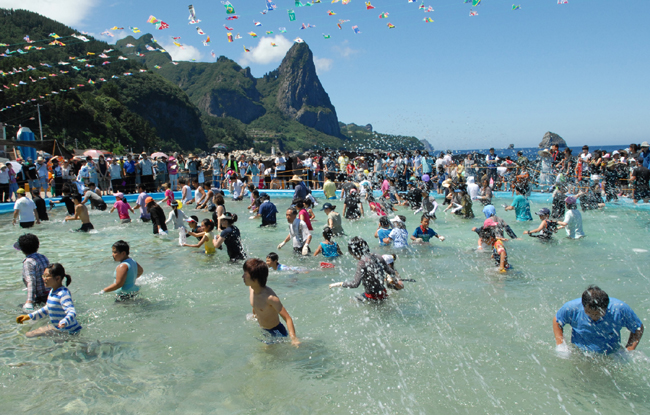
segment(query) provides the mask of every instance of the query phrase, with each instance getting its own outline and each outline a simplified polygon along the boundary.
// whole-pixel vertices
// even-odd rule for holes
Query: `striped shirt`
[[[80,331],[82,327],[76,320],[76,312],[68,289],[64,287],[60,287],[49,294],[46,306],[30,314],[29,319],[36,320],[49,316],[51,323],[58,329],[72,334]],[[62,321],[64,328],[60,329],[57,327]]]
[[[28,300],[33,302],[38,298],[45,298],[48,294],[50,290],[44,286],[42,276],[46,267],[49,266],[49,260],[43,255],[38,253],[27,255],[23,262],[22,277],[28,291],[27,296]]]

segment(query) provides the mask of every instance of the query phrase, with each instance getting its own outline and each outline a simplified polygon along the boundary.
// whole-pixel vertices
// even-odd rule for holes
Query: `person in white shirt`
[[[563,221],[558,221],[557,224],[560,225],[557,229],[566,228],[567,236],[570,239],[579,239],[585,236],[582,226],[582,218],[581,214],[577,209],[577,202],[576,198],[572,196],[568,196],[565,200],[566,206],[566,212]]]
[[[23,188],[19,188],[16,192],[18,198],[14,205],[13,226],[18,219],[21,227],[22,228],[31,228],[35,223],[40,224],[40,222],[36,208],[36,206],[33,201],[25,196],[25,191]]]
[[[280,155],[275,159],[276,172],[277,178],[280,182],[283,189],[285,186],[285,179],[286,159]]]
[[[579,159],[582,164],[582,176],[588,178],[589,178],[589,175],[590,167],[589,167],[592,157],[591,153],[589,153],[589,147],[585,144],[582,149],[582,153],[580,153],[579,158]]]
[[[471,199],[472,200],[476,200],[478,199],[479,191],[479,187],[475,182],[474,176],[471,176],[467,178],[467,191]]]
[[[39,180],[38,183],[39,187],[43,189],[45,196],[47,195],[49,173],[47,164],[43,158],[44,157],[38,157],[36,166]]]
[[[232,194],[233,200],[238,201],[243,199],[243,183],[239,178],[235,178],[237,179],[232,180],[232,188],[233,186]]]
[[[305,256],[309,255],[311,251],[309,246],[312,236],[305,222],[298,218],[298,213],[295,208],[291,208],[286,211],[286,218],[289,225],[289,235],[276,248],[281,249],[290,239],[292,242],[294,252],[301,254]]]

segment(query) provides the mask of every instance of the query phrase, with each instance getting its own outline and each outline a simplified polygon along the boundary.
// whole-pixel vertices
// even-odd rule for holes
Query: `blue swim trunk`
[[[288,335],[287,329],[285,327],[281,322],[277,326],[271,329],[262,329],[266,332],[271,336],[274,337],[287,337]]]

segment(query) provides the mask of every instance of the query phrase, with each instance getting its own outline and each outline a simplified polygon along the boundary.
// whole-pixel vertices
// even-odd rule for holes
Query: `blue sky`
[[[262,16],[265,0],[231,0],[240,19],[227,22],[225,9],[219,1],[179,1],[27,0],[0,0],[0,7],[28,8],[106,40],[116,41],[98,34],[114,26],[135,26],[154,35],[176,60],[212,61],[211,50],[250,67],[256,77],[276,68],[296,37],[304,38],[314,53],[319,76],[342,122],[371,123],[378,132],[418,136],[428,140],[438,149],[464,149],[513,144],[518,147],[536,146],[547,130],[561,134],[571,146],[586,144],[626,144],[648,140],[649,84],[647,73],[650,8],[632,1],[569,0],[569,4],[558,5],[556,0],[518,0],[521,10],[512,11],[512,1],[484,0],[476,9],[478,16],[469,16],[471,5],[459,0],[424,1],[436,11],[424,14],[418,2],[373,0],[374,10],[366,10],[365,1],[352,0],[346,5],[325,0],[310,7],[295,7],[294,1],[276,0],[277,9]],[[204,47],[194,25],[188,25],[188,4],[194,4],[201,29],[212,38],[210,46]],[[146,21],[150,14],[169,24],[171,28],[159,31]],[[228,44],[225,23],[244,38]],[[184,51],[171,45],[171,36],[181,36]],[[286,9],[294,9],[297,20],[290,23]],[[339,19],[349,19],[340,31],[336,25]],[[389,12],[388,19],[378,19],[380,12]],[[316,25],[300,31],[301,23]],[[357,25],[362,33],[354,34],[351,26]],[[259,35],[255,40],[247,34],[252,30]],[[432,17],[434,23],[424,23],[423,17]],[[127,31],[116,31],[117,37],[128,35]],[[287,32],[280,35],[278,27],[286,27]],[[397,27],[388,30],[388,21]],[[255,28],[253,20],[263,23]],[[245,54],[243,46],[253,49]],[[275,34],[264,36],[268,29]]]

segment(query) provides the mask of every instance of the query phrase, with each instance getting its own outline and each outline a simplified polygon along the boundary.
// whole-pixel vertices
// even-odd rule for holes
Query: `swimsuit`
[[[268,333],[265,333],[273,337],[287,337],[288,335],[287,329],[285,327],[282,323],[279,323],[278,325],[271,329],[267,329],[263,328],[263,330]]]
[[[494,243],[493,250],[493,257],[495,261],[496,266],[500,268],[500,256],[501,252],[505,252],[506,252],[505,262],[505,269],[509,269],[510,268],[510,264],[508,262],[507,253],[504,246],[503,245],[502,241],[499,240]]]
[[[92,225],[93,224],[89,222],[81,225],[81,228],[78,229],[77,232],[89,232],[89,231],[94,229],[94,226]]]

